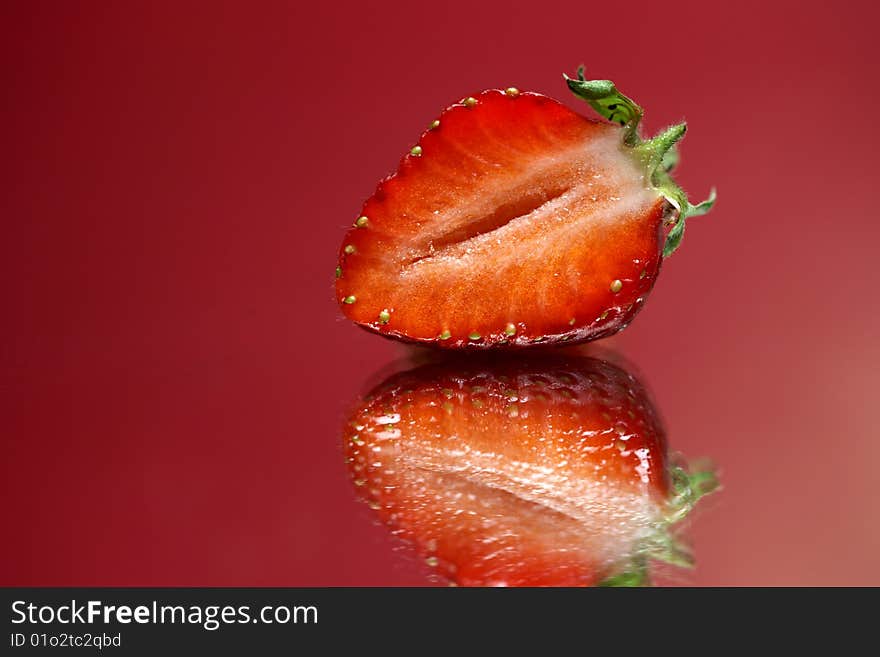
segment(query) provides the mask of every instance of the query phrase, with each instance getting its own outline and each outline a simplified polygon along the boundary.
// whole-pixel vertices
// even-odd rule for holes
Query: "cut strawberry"
[[[614,124],[588,120],[548,97],[513,89],[484,91],[445,110],[365,204],[341,246],[335,291],[345,314],[360,326],[387,336],[448,347],[524,346],[538,343],[579,342],[605,336],[624,328],[641,308],[656,279],[663,256],[671,253],[680,243],[685,217],[707,212],[713,200],[693,207],[667,174],[672,148],[684,133],[684,126],[674,126],[652,140],[642,141],[637,134],[642,110],[607,81],[589,81],[568,79],[570,88]],[[664,225],[673,225],[664,243]]]
[[[345,443],[351,475],[366,501],[398,536],[411,543],[440,574],[459,585],[548,586],[647,583],[647,560],[656,558],[684,565],[690,562],[686,551],[674,540],[671,528],[716,481],[710,473],[691,474],[669,462],[665,437],[657,416],[642,386],[629,374],[605,361],[573,356],[516,361],[431,364],[391,377],[368,395],[346,424]]]

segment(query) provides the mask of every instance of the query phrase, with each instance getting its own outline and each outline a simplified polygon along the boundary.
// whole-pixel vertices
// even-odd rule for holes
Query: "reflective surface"
[[[0,579],[4,584],[419,585],[429,582],[429,566],[394,549],[394,541],[352,490],[338,434],[354,399],[385,377],[376,373],[404,355],[396,345],[359,331],[339,317],[332,290],[336,247],[361,204],[442,106],[484,87],[514,85],[568,100],[560,74],[584,62],[589,73],[610,77],[647,109],[646,131],[688,118],[679,179],[695,199],[717,185],[720,200],[712,215],[689,222],[683,245],[665,265],[647,305],[628,329],[601,346],[625,356],[654,399],[675,450],[716,461],[725,489],[695,511],[691,534],[698,566],[672,581],[697,584],[880,584],[880,499],[876,405],[880,349],[875,260],[880,236],[875,188],[876,133],[861,117],[879,102],[876,4],[855,3],[845,11],[825,3],[677,4],[675,39],[657,31],[670,20],[669,6],[645,5],[620,31],[619,7],[550,2],[520,15],[507,3],[468,3],[467,15],[406,2],[383,8],[277,4],[250,10],[240,3],[203,8],[168,5],[7,3],[2,10],[4,78],[2,252],[3,319],[0,325],[0,412],[4,466]]]
[[[702,496],[715,490],[718,484],[712,469],[695,470],[669,451],[665,433],[647,392],[634,376],[607,360],[585,357],[580,349],[537,354],[439,356],[435,362],[398,372],[383,381],[356,403],[341,433],[347,465],[360,496],[401,543],[423,559],[443,581],[465,586],[537,586],[646,585],[655,580],[651,573],[655,561],[691,568],[692,552],[683,540],[682,522]]]

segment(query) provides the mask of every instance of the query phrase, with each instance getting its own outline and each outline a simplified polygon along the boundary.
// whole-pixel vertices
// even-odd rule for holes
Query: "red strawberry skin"
[[[515,361],[458,361],[429,365],[395,375],[375,388],[352,413],[345,427],[344,443],[351,476],[363,497],[395,534],[411,544],[443,576],[462,586],[592,586],[623,568],[639,542],[658,531],[670,493],[666,441],[660,422],[642,386],[629,374],[608,362],[576,356],[542,357]]]
[[[476,348],[583,342],[622,330],[640,310],[658,275],[662,258],[664,220],[671,207],[650,185],[642,164],[622,144],[622,127],[586,119],[558,102],[540,94],[490,90],[448,108],[421,137],[416,148],[402,159],[396,173],[383,181],[362,208],[340,247],[335,294],[345,315],[362,327],[389,337],[452,348]]]

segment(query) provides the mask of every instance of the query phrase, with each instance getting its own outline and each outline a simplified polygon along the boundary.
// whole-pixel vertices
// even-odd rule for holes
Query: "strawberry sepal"
[[[674,208],[676,214],[667,222],[670,227],[663,246],[663,258],[668,257],[677,249],[683,238],[686,219],[705,214],[714,206],[717,192],[712,190],[708,199],[698,204],[691,204],[686,194],[669,174],[678,162],[679,156],[676,146],[688,129],[685,123],[677,124],[666,129],[651,139],[642,139],[638,128],[643,116],[643,109],[631,99],[620,92],[611,80],[587,80],[584,75],[584,66],[578,68],[577,78],[564,77],[569,88],[577,97],[585,101],[601,116],[607,120],[621,125],[623,129],[623,142],[644,165],[652,187]]]
[[[701,498],[719,489],[719,483],[714,470],[709,467],[692,470],[680,465],[675,465],[670,472],[673,494],[668,505],[667,522],[671,525],[680,521],[686,517]]]
[[[704,215],[709,212],[716,202],[716,192],[714,188],[710,191],[709,198],[695,205],[690,203],[685,193],[665,171],[659,170],[655,175],[655,179],[660,179],[653,185],[675,209],[677,213],[670,222],[671,228],[664,243],[663,252],[663,258],[670,256],[679,246],[683,238],[686,220],[691,217]]]
[[[606,578],[597,584],[598,587],[628,588],[650,586],[651,582],[649,577],[647,560],[643,558],[633,560],[628,569],[624,571]]]
[[[619,92],[613,82],[609,80],[589,80],[584,77],[584,67],[580,66],[577,72],[577,78],[573,79],[563,74],[569,89],[578,97],[585,101],[601,116],[607,120],[621,125],[624,129],[624,142],[631,146],[639,143],[638,126],[643,115],[643,109],[631,99]]]
[[[686,569],[693,568],[695,562],[691,549],[677,537],[676,527],[690,512],[701,498],[717,490],[720,486],[715,472],[710,468],[691,470],[682,465],[674,465],[670,472],[672,494],[668,502],[665,517],[655,532],[636,547],[635,555],[616,568],[615,573],[601,581],[597,586],[604,587],[634,587],[651,585],[650,573],[648,565],[651,560]]]

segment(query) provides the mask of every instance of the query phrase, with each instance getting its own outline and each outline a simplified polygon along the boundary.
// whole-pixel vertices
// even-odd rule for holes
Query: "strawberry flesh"
[[[622,127],[584,118],[556,101],[538,94],[489,90],[443,111],[436,126],[423,133],[417,149],[403,158],[396,173],[380,183],[341,245],[336,292],[344,314],[361,326],[387,336],[448,347],[524,346],[536,343],[577,342],[612,334],[628,324],[641,307],[659,272],[663,242],[663,218],[671,207],[651,185],[645,166],[622,143]]]

